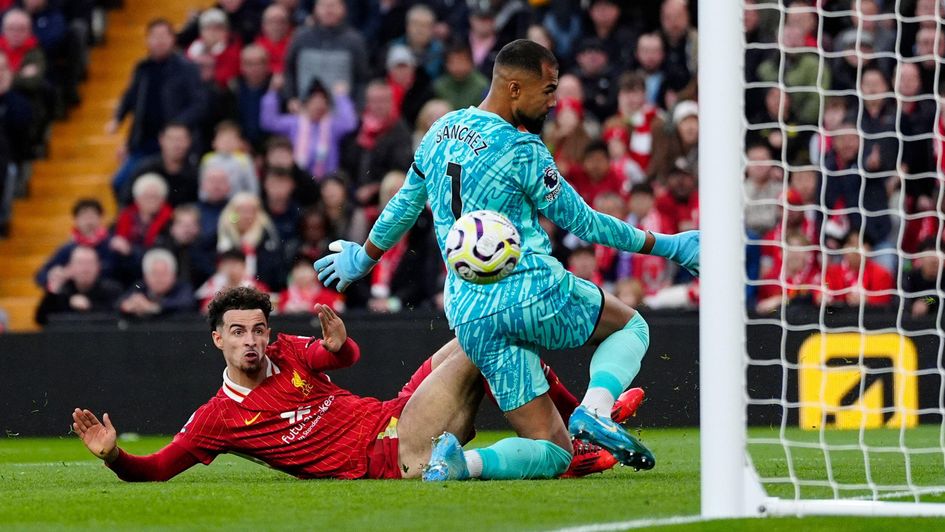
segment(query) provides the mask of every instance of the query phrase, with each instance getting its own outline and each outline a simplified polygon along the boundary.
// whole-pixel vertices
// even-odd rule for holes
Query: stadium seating
[[[34,162],[28,196],[15,202],[9,238],[0,242],[0,307],[8,311],[11,330],[27,331],[37,329],[32,317],[42,292],[33,282],[33,274],[55,248],[68,238],[71,225],[70,211],[73,203],[81,197],[94,197],[102,201],[110,218],[115,213],[114,200],[109,187],[110,179],[117,165],[116,150],[125,138],[124,133],[108,137],[102,129],[110,117],[137,61],[144,56],[144,28],[149,20],[159,16],[168,18],[176,24],[184,21],[189,10],[199,7],[186,0],[167,0],[162,2],[129,2],[124,9],[110,12],[105,45],[92,51],[88,79],[81,87],[83,103],[70,114],[68,119],[53,125],[47,159]]]

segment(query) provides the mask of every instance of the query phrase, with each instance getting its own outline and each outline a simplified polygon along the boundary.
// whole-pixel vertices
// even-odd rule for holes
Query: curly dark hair
[[[208,322],[212,331],[222,324],[225,312],[229,310],[247,310],[258,309],[262,311],[267,321],[272,310],[272,305],[269,295],[254,288],[248,287],[233,287],[217,292],[208,307]]]

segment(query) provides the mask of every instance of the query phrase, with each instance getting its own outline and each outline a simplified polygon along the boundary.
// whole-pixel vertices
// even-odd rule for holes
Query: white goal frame
[[[705,518],[755,517],[776,515],[945,516],[945,504],[831,499],[781,499],[768,497],[758,478],[747,451],[747,413],[743,269],[745,244],[743,224],[743,164],[744,132],[742,127],[744,83],[744,51],[743,6],[741,0],[712,0],[699,8],[699,44],[698,51],[700,103],[699,183],[701,236],[700,337],[700,404],[701,514]]]

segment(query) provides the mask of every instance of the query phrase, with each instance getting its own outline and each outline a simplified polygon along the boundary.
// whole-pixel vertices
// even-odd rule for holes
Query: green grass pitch
[[[0,439],[0,530],[124,529],[263,530],[545,530],[594,524],[698,515],[699,509],[699,437],[697,429],[644,430],[640,435],[657,455],[657,468],[644,473],[621,468],[600,475],[572,480],[427,484],[415,481],[301,481],[234,456],[222,455],[210,467],[198,466],[165,484],[126,484],[118,480],[73,437],[37,439],[13,438]],[[945,519],[786,518],[780,519],[700,522],[663,527],[659,530],[762,530],[766,531],[853,530],[910,531],[945,530]],[[913,453],[910,468],[914,485],[945,486],[943,455],[939,453]],[[902,454],[868,453],[874,482],[904,483],[906,469]],[[831,452],[833,468],[843,482],[858,482],[865,474],[863,452]],[[752,456],[763,475],[776,476],[785,472],[780,445],[754,446]],[[798,448],[794,454],[797,475],[802,478],[824,478],[824,452]],[[939,427],[925,427],[907,432],[907,446],[938,448]],[[120,443],[124,449],[137,454],[152,452],[166,443],[169,438],[149,437]],[[879,431],[866,434],[869,445],[899,445],[898,431]],[[856,432],[831,433],[831,443],[856,443]],[[492,432],[481,433],[475,444],[486,445],[505,434]],[[816,433],[789,432],[791,440],[816,441]],[[768,491],[793,494],[793,487],[771,485]],[[777,432],[753,430],[751,436],[774,437]],[[928,500],[943,501],[942,495]]]

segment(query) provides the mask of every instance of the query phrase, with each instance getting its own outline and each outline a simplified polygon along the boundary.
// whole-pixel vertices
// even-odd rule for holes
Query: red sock
[[[566,425],[571,415],[580,403],[577,399],[565,386],[560,380],[551,367],[541,360],[541,366],[546,376],[550,388],[548,394]]]
[[[545,374],[549,385],[549,389],[548,394],[565,423],[567,423],[571,415],[580,403],[574,395],[565,387],[551,367],[541,360],[541,367]],[[484,377],[482,380],[485,394],[494,404],[497,403],[490,387]]]

